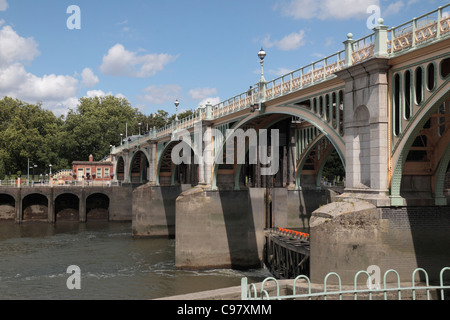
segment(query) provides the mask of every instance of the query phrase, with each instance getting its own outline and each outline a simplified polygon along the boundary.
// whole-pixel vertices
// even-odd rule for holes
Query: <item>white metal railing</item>
[[[241,296],[242,300],[280,300],[303,299],[311,300],[316,299],[321,299],[326,300],[329,296],[340,300],[347,299],[352,299],[357,300],[362,297],[367,300],[374,300],[376,295],[379,299],[389,300],[396,296],[396,299],[401,300],[406,297],[401,294],[408,293],[408,300],[417,300],[417,292],[425,292],[427,301],[432,299],[431,292],[438,293],[434,299],[439,300],[445,300],[445,291],[450,291],[450,285],[444,283],[444,274],[450,272],[450,267],[444,267],[440,272],[440,278],[439,285],[431,286],[429,283],[429,278],[428,274],[424,269],[420,268],[415,269],[412,273],[411,280],[411,286],[406,286],[400,282],[400,277],[397,271],[392,269],[386,271],[383,276],[383,283],[373,284],[371,276],[367,271],[360,271],[355,274],[352,288],[345,289],[342,285],[342,281],[338,273],[332,272],[328,273],[324,279],[322,291],[313,292],[310,279],[306,275],[301,275],[292,280],[291,294],[283,294],[279,281],[272,277],[266,278],[262,283],[259,290],[255,284],[248,284],[248,278],[242,278],[241,285]],[[329,287],[328,282],[330,277],[337,278],[337,290],[329,291]],[[416,277],[420,272],[424,277],[425,281],[419,285],[416,284]],[[387,276],[391,274],[396,276],[397,281],[392,283],[387,283]],[[357,284],[361,274],[367,280],[366,284],[362,286]],[[302,283],[303,291],[307,293],[298,293],[299,289],[296,285]],[[273,288],[269,289],[269,284],[273,284]]]

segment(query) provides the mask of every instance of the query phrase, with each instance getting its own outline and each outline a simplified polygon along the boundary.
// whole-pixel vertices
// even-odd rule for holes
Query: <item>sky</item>
[[[352,33],[357,40],[373,32],[370,27],[378,11],[387,26],[394,27],[448,3],[436,0],[233,0],[127,0],[0,0],[0,98],[8,96],[30,103],[38,103],[58,116],[67,114],[69,109],[76,109],[80,98],[107,95],[126,98],[136,108],[146,115],[162,110],[175,114],[174,100],[180,100],[179,111],[194,109],[209,102],[213,105],[244,92],[260,78],[259,50],[263,47],[267,54],[264,63],[265,80],[270,80],[342,50],[347,33]]]

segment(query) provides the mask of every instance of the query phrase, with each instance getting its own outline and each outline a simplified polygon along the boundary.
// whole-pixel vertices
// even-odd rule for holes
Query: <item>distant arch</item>
[[[110,201],[109,197],[105,194],[101,193],[93,193],[87,197],[86,202],[86,219],[89,223],[89,221],[108,221],[109,219]]]

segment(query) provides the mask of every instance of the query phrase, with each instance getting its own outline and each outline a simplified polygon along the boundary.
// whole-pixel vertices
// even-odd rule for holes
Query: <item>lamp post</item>
[[[121,145],[123,145],[123,135],[121,132],[120,137],[120,141],[121,139],[120,144]]]
[[[260,81],[261,83],[265,82],[263,67],[264,63],[264,60],[266,56],[266,53],[262,47],[261,49],[258,53],[258,57],[260,58],[261,70],[261,77]]]
[[[179,104],[180,104],[178,100],[177,99],[174,103],[174,104],[176,108],[176,116],[175,121],[178,122],[178,108]]]
[[[139,129],[139,137],[141,134],[141,127],[142,123],[138,123]]]

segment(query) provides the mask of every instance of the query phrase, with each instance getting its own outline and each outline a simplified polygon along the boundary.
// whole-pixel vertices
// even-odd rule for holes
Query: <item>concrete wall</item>
[[[177,268],[192,269],[215,268],[219,267],[244,268],[261,267],[263,259],[264,223],[264,189],[255,189],[236,191],[206,191],[199,186],[181,194],[176,203],[176,255],[175,260]]]
[[[446,266],[450,266],[450,235],[448,231],[450,227],[450,207],[439,207],[377,208],[367,202],[356,200],[346,199],[322,207],[315,211],[311,220],[311,255],[310,259],[311,277],[312,282],[321,282],[328,272],[336,272],[341,276],[343,283],[352,284],[356,273],[361,270],[367,270],[370,265],[380,266],[381,276],[389,269],[393,269],[398,272],[402,281],[410,281],[413,270],[419,267],[424,269],[429,273],[430,281],[439,279],[439,271]],[[393,276],[389,276],[386,281],[391,282],[398,280]]]
[[[134,237],[175,237],[175,205],[177,197],[184,191],[190,189],[191,185],[166,186],[153,186],[150,184],[146,184],[135,189],[132,194],[132,232]]]

